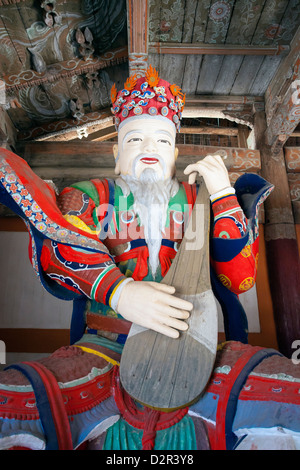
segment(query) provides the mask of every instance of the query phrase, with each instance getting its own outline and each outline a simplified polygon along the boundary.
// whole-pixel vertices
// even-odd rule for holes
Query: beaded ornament
[[[126,81],[122,90],[117,92],[115,83],[112,87],[111,94],[112,107],[111,110],[114,115],[116,129],[118,129],[120,124],[126,119],[130,117],[142,115],[158,116],[160,115],[169,119],[174,123],[178,132],[180,131],[180,122],[185,103],[185,96],[179,86],[170,83],[160,78],[157,71],[150,65],[145,73],[145,77],[139,78],[135,75],[130,76]]]

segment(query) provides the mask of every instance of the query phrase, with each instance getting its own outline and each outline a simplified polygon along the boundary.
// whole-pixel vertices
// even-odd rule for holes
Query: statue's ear
[[[120,174],[119,162],[118,153],[118,146],[119,145],[115,144],[113,146],[113,152],[115,160],[115,174]]]
[[[175,162],[177,160],[179,152],[179,150],[176,146],[175,148]]]

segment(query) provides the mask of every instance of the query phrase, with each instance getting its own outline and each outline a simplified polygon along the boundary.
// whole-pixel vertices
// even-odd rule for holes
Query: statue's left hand
[[[202,160],[197,162],[198,163],[188,165],[184,170],[184,174],[189,175],[189,184],[193,184],[196,180],[197,176],[198,175],[202,176],[206,185],[208,191],[210,195],[214,194],[222,190],[231,186],[229,177],[228,172],[222,159],[221,156],[214,154],[216,155],[209,155]]]
[[[123,288],[117,306],[117,310],[120,315],[127,320],[170,337],[175,338],[179,338],[179,332],[187,330],[188,326],[186,321],[193,307],[192,303],[174,295],[175,291],[174,287],[160,283],[148,281],[134,281],[126,284]]]

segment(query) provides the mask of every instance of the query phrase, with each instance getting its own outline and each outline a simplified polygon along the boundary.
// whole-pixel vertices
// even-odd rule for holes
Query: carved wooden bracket
[[[42,0],[41,2],[41,6],[44,10],[43,14],[44,16],[44,21],[47,26],[51,27],[55,25],[56,24],[60,25],[62,22],[62,18],[61,14],[56,11],[56,0]]]
[[[35,86],[44,83],[57,81],[65,76],[81,75],[85,73],[92,72],[121,63],[128,61],[128,50],[126,46],[111,50],[96,58],[86,57],[83,59],[78,58],[65,61],[47,66],[45,73],[32,70],[26,70],[21,72],[17,75],[11,75],[3,76],[2,79],[7,87],[7,90],[16,90],[30,86]],[[42,63],[40,62],[36,52],[34,52],[35,60],[35,66],[42,66]]]
[[[76,99],[70,100],[69,105],[69,107],[73,117],[78,120],[80,120],[84,115],[83,109],[83,105],[82,101],[78,98]]]
[[[300,91],[300,80],[294,80],[291,84],[287,91],[281,104],[277,109],[276,112],[269,123],[266,133],[266,143],[271,146],[272,150],[276,154],[282,149],[284,144],[297,126],[300,121],[300,101],[299,97]]]
[[[86,60],[93,57],[93,54],[95,50],[92,44],[93,39],[93,35],[88,27],[86,27],[83,32],[79,29],[77,29],[75,34],[76,42],[77,42],[79,46],[78,51],[84,60]]]
[[[32,66],[35,71],[39,73],[45,73],[47,69],[46,63],[45,62],[41,54],[34,49],[35,48],[29,48],[28,46],[28,51],[30,52],[31,56]]]

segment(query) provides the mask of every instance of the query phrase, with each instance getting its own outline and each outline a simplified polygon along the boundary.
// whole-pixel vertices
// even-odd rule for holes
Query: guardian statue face
[[[124,88],[118,92],[114,83],[111,90],[111,99],[115,125],[118,131],[118,146],[114,146],[114,154],[116,161],[116,174],[132,176],[138,179],[143,175],[151,173],[159,180],[167,180],[175,174],[175,163],[178,152],[175,146],[176,131],[180,131],[180,122],[185,103],[185,96],[179,87],[160,78],[157,71],[150,65],[145,73],[144,77],[139,78],[135,75],[128,78],[124,84]],[[145,170],[154,170],[150,172]]]
[[[118,138],[118,145],[114,145],[114,154],[116,161],[116,166],[115,170],[116,174],[129,175],[139,179],[145,170],[151,169],[155,172],[157,180],[164,180],[174,176],[175,172],[175,164],[179,150],[175,147],[176,129],[173,123],[169,120],[159,116],[144,116],[130,118],[123,122],[119,129]]]

